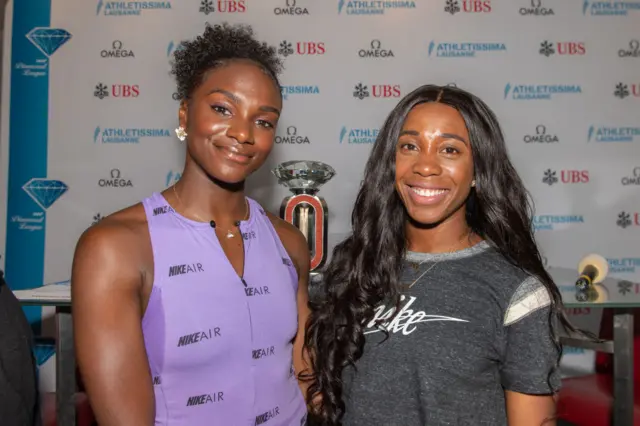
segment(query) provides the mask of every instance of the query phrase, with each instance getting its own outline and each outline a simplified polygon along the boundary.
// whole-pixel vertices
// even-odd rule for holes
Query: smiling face
[[[254,63],[248,61],[234,60],[222,66],[215,68],[205,75],[203,82],[193,92],[188,102],[182,104],[179,113],[180,125],[184,127],[187,133],[188,159],[196,163],[207,175],[225,183],[232,184],[242,182],[265,162],[273,146],[275,131],[282,106],[281,94],[274,81]]]
[[[416,222],[423,225],[435,225],[447,220],[456,219],[465,220],[465,203],[470,192],[474,173],[472,153],[467,129],[464,120],[457,110],[444,104],[431,102],[416,105],[408,115],[405,121],[396,146],[396,189],[410,217]]]

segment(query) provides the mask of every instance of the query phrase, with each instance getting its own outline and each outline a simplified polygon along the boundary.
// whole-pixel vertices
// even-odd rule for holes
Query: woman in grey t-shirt
[[[371,152],[353,212],[353,234],[337,246],[325,273],[320,298],[314,302],[306,339],[315,375],[309,397],[317,402],[316,418],[320,424],[342,425],[508,426],[554,424],[555,399],[560,384],[558,366],[561,350],[555,325],[558,321],[571,328],[562,313],[560,293],[544,267],[532,233],[530,204],[527,192],[509,158],[500,126],[490,108],[474,95],[455,87],[424,86],[407,95],[390,113]]]

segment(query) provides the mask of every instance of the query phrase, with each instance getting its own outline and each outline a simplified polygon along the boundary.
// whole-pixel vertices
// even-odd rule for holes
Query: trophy
[[[316,195],[322,185],[329,181],[336,173],[332,167],[324,163],[315,161],[294,160],[281,163],[271,171],[278,178],[278,182],[291,190],[294,195],[286,196],[281,205],[280,214],[281,218],[297,227],[303,234],[307,240],[311,256],[310,271],[315,274],[323,265],[326,259],[328,211],[327,206],[323,198]]]

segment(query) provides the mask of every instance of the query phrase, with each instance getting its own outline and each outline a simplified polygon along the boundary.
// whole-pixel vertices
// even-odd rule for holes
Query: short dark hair
[[[171,74],[175,76],[177,87],[177,93],[180,99],[187,99],[201,83],[206,73],[213,68],[221,66],[234,59],[245,59],[253,61],[267,74],[272,78],[279,89],[280,85],[278,78],[283,66],[282,61],[277,54],[276,48],[265,42],[258,41],[255,37],[251,26],[240,24],[233,25],[226,23],[212,25],[207,23],[203,34],[192,40],[182,41],[179,48],[174,51]]]

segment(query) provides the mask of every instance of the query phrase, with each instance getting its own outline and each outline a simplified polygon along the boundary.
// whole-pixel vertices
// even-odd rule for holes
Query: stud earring
[[[471,185],[471,187],[475,187],[476,183],[476,181],[474,180],[472,180]]]
[[[175,131],[177,136],[180,141],[184,141],[187,135],[185,129],[181,126],[175,129]]]

